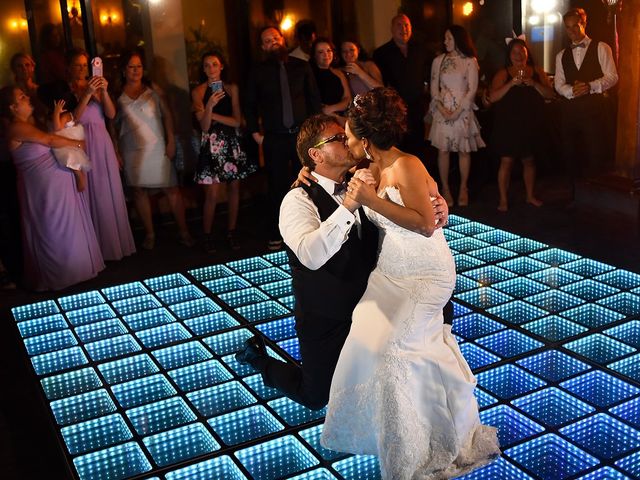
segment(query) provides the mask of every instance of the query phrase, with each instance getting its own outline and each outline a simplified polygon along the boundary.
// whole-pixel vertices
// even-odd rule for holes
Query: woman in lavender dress
[[[68,169],[59,165],[53,155],[51,147],[81,147],[83,143],[43,132],[34,125],[33,108],[28,96],[22,90],[6,86],[0,92],[0,116],[9,123],[7,131],[8,143],[17,172],[18,192],[21,212],[24,259],[24,278],[26,286],[35,290],[58,290],[94,277],[105,267],[91,219],[86,199],[82,193],[77,192],[73,173]]]
[[[88,172],[88,187],[86,192],[97,237],[105,260],[118,260],[135,252],[135,245],[131,230],[119,171],[119,167],[112,140],[105,126],[105,115],[111,119],[115,117],[116,109],[107,91],[108,82],[101,76],[95,76],[88,79],[89,56],[84,50],[76,50],[71,55],[68,67],[70,78],[70,94],[65,99],[69,110],[73,111],[75,119],[84,126],[86,139],[87,152],[92,164],[92,170]]]

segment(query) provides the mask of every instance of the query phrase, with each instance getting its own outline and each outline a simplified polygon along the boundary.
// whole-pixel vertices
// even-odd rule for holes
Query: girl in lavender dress
[[[34,125],[33,108],[28,96],[18,88],[6,87],[0,90],[0,116],[9,123],[7,131],[8,143],[17,172],[18,192],[21,212],[24,259],[24,278],[26,286],[35,290],[58,290],[94,277],[105,267],[91,219],[86,199],[82,193],[77,192],[73,173],[67,168],[60,166],[54,157],[51,149],[58,147],[83,147],[83,143],[44,132]]]

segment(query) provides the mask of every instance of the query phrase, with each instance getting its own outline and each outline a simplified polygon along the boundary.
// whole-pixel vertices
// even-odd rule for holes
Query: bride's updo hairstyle
[[[380,150],[388,150],[399,143],[407,130],[406,112],[408,108],[395,89],[386,87],[378,87],[367,92],[356,96],[347,111],[347,119],[351,130],[358,139],[366,138]]]

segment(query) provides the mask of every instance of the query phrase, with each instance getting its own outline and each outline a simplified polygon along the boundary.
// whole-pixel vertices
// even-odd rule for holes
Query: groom
[[[346,134],[334,117],[321,114],[310,117],[302,124],[297,140],[297,153],[303,165],[312,169],[318,181],[289,190],[281,205],[279,227],[286,246],[292,271],[295,306],[296,328],[299,341],[302,366],[279,361],[268,356],[261,336],[247,340],[248,346],[235,357],[241,362],[250,364],[261,372],[265,384],[278,389],[291,399],[311,409],[321,409],[327,404],[332,377],[341,351],[350,329],[352,312],[366,289],[368,277],[375,265],[377,256],[378,232],[358,204],[346,197],[345,174],[356,164],[346,145]],[[433,204],[439,214],[440,225],[447,224],[446,202],[440,197]]]

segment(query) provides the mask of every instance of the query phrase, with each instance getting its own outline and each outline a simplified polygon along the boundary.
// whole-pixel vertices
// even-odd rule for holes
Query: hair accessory
[[[521,35],[517,35],[516,36],[515,31],[512,30],[512,37],[505,37],[505,41],[506,45],[509,45],[514,39],[518,39],[526,42],[526,36],[523,32]]]

